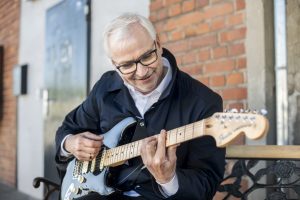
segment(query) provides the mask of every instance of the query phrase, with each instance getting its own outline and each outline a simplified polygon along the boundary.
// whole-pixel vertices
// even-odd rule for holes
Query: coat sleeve
[[[207,200],[212,199],[220,183],[223,179],[225,167],[225,148],[217,148],[215,141],[211,136],[205,136],[198,139],[193,140],[187,143],[188,152],[186,160],[187,165],[183,168],[177,168],[176,171],[178,177],[179,187],[178,192],[169,199],[195,199]],[[202,119],[208,117],[212,115],[213,113],[222,111],[222,99],[218,95],[215,101],[209,105],[205,107],[204,112],[198,117]]]
[[[58,164],[67,162],[66,160],[61,158],[60,153],[60,149],[62,140],[69,134],[77,134],[82,132],[87,131],[94,133],[99,133],[100,127],[99,117],[100,109],[97,103],[97,93],[99,85],[99,81],[93,88],[85,101],[76,108],[67,114],[62,124],[58,129],[56,133],[55,141],[56,145],[56,155],[55,159]]]

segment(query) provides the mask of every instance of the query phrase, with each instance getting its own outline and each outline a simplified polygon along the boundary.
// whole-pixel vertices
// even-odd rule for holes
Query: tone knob
[[[77,180],[78,180],[79,183],[84,183],[86,180],[87,179],[83,176],[78,176]]]

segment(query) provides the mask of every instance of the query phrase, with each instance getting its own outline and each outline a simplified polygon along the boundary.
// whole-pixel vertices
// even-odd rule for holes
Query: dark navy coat
[[[137,137],[142,138],[157,134],[163,129],[170,130],[191,123],[201,120],[210,116],[214,113],[222,111],[222,100],[220,96],[204,85],[178,69],[174,56],[167,50],[163,48],[163,56],[169,60],[172,68],[172,78],[171,82],[158,101],[145,113],[144,118],[140,119],[140,115],[128,90],[117,72],[113,71],[106,72],[95,85],[85,101],[67,115],[62,125],[58,130],[56,136],[56,142],[57,152],[60,151],[60,145],[64,137],[68,134],[74,134],[86,131],[92,132],[96,134],[101,134],[110,130],[113,126],[126,117],[131,116],[143,121],[145,125],[145,131]],[[212,137],[206,136],[183,143],[177,148],[177,167],[176,171],[179,183],[179,191],[170,199],[185,199],[204,200],[212,199],[220,182],[223,178],[225,162],[225,149],[217,148]],[[154,179],[149,178],[148,182],[141,185],[136,191],[147,199],[162,199],[163,197]],[[57,153],[56,160],[59,165],[63,162]]]

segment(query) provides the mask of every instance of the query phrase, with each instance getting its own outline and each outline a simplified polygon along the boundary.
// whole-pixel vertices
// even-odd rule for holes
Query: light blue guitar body
[[[103,170],[96,174],[91,169],[92,162],[96,162],[94,163],[99,171],[100,160],[101,162],[102,153],[105,148],[113,148],[117,146],[121,136],[123,132],[127,127],[136,122],[135,118],[129,117],[122,120],[109,131],[107,133],[103,134],[104,138],[104,146],[97,157],[94,161],[81,161],[74,159],[68,164],[66,174],[63,180],[61,188],[61,200],[69,200],[81,197],[86,195],[91,192],[96,192],[102,195],[108,195],[114,192],[114,189],[105,185],[106,171],[107,173],[108,168],[104,166]]]

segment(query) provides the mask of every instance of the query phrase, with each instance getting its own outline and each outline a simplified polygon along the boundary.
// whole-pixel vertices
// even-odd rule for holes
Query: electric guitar
[[[140,140],[119,146],[118,143],[124,132],[129,128],[135,126],[136,120],[130,117],[121,121],[111,129],[111,130],[104,134],[104,139],[102,147],[98,155],[91,161],[81,161],[74,159],[67,165],[67,171],[62,183],[61,192],[61,199],[68,200],[81,197],[86,195],[90,192],[96,192],[102,195],[108,195],[114,192],[114,188],[107,185],[107,173],[110,167],[113,167],[121,165],[128,160],[140,156],[139,148],[141,148],[142,140]],[[181,143],[207,135],[214,138],[218,147],[224,147],[234,140],[234,139],[243,134],[250,139],[258,139],[262,137],[267,133],[269,125],[268,120],[263,116],[257,113],[216,113],[208,118],[171,130],[167,131],[166,142],[166,147]]]

